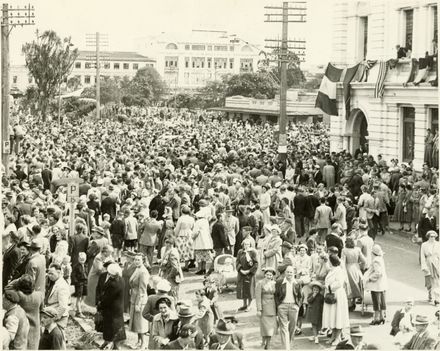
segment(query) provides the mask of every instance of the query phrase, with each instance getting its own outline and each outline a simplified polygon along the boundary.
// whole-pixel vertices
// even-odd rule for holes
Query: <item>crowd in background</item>
[[[245,337],[235,328],[236,316],[225,316],[218,303],[225,280],[235,281],[237,297],[243,304],[239,311],[249,311],[255,301],[263,348],[271,349],[278,329],[282,347],[289,349],[305,322],[312,325],[311,342],[320,343],[322,338],[337,348],[366,349],[361,326],[350,325],[349,312],[370,299],[375,311],[371,325],[384,325],[386,318],[387,269],[382,248],[375,241],[377,235],[391,235],[390,222],[397,222],[401,231],[414,232],[413,242],[420,244],[420,267],[437,322],[440,299],[440,246],[438,240],[438,170],[431,157],[419,173],[411,165],[369,154],[364,146],[354,152],[330,152],[328,130],[324,124],[291,124],[288,129],[287,162],[279,161],[274,126],[226,119],[217,113],[182,111],[164,108],[117,110],[110,113],[130,115],[124,119],[110,118],[99,121],[64,121],[60,128],[27,115],[12,126],[10,169],[2,174],[3,254],[3,347],[14,349],[66,349],[65,331],[70,313],[86,319],[85,310],[92,307],[96,330],[103,333],[103,348],[120,348],[128,330],[138,335],[138,348],[161,349],[244,349]],[[409,298],[399,315],[394,316],[391,329],[397,344],[406,349],[438,348],[438,337],[427,329],[433,316],[413,315],[414,300]],[[191,271],[205,277],[195,294],[197,305],[182,299],[178,288]],[[79,196],[74,207],[74,223],[69,223],[70,207],[67,189],[68,180],[79,182]],[[125,324],[124,313],[129,316],[129,325]]]

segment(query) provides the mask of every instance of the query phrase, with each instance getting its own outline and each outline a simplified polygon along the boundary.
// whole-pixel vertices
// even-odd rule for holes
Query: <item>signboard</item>
[[[78,202],[79,198],[79,184],[76,182],[72,182],[67,184],[67,202],[72,203]]]
[[[280,134],[279,137],[279,145],[282,146],[286,146],[287,144],[287,134]]]
[[[9,154],[10,152],[10,141],[4,141],[3,144],[3,153],[5,154]]]

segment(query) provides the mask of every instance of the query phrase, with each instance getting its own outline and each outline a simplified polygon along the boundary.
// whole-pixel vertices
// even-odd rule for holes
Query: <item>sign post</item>
[[[74,225],[75,213],[74,215],[75,207],[76,204],[79,200],[79,182],[75,181],[67,183],[67,201],[69,204],[69,235],[73,235],[74,229]]]

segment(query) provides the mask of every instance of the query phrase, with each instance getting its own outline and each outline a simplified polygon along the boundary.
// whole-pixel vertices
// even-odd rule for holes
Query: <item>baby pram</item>
[[[228,284],[236,284],[237,278],[237,274],[235,262],[235,258],[229,254],[224,254],[216,257],[214,261],[214,272],[210,275],[211,279],[215,278],[217,282],[218,289],[220,294],[223,288],[228,288]]]

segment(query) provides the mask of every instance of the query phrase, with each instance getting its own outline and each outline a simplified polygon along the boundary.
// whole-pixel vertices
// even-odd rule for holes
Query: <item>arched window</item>
[[[177,45],[173,43],[169,43],[168,45],[167,43],[166,49],[169,50],[176,50],[178,49]]]
[[[248,45],[246,45],[242,47],[241,51],[244,52],[252,52],[252,48]]]

